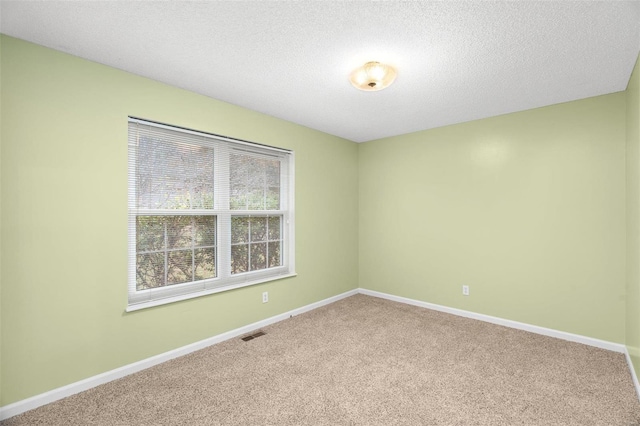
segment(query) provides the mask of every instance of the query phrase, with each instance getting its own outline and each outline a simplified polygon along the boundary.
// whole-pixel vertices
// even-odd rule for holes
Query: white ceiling
[[[221,1],[196,2],[176,1],[1,1],[0,32],[313,128],[359,142],[625,90],[640,47],[640,1],[447,2]],[[393,86],[379,92],[362,92],[351,87],[347,76],[355,67],[373,59],[396,66],[399,74]]]

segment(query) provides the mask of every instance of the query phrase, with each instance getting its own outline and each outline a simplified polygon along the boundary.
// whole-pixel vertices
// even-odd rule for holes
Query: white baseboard
[[[640,383],[637,376],[629,353],[628,348],[625,347],[625,352],[624,350],[625,355],[630,371],[636,392],[637,395],[640,400]]]
[[[100,385],[143,370],[167,361],[233,338],[246,334],[254,330],[318,308],[359,293],[434,310],[491,323],[592,346],[625,354],[633,379],[636,390],[640,399],[640,386],[627,349],[625,345],[560,331],[519,322],[407,298],[361,288],[353,290],[286,312],[236,329],[130,364],[88,378],[5,406],[0,408],[0,421]]]
[[[359,293],[356,289],[271,317],[191,344],[123,366],[41,394],[10,404],[0,408],[0,421],[47,404],[106,383],[143,370],[164,362],[239,336],[246,334],[252,331],[329,304]]]
[[[579,343],[604,349],[620,353],[625,353],[626,349],[625,345],[593,338],[561,331],[528,324],[496,317],[444,306],[389,294],[371,290],[360,288],[358,293],[362,294],[390,300],[398,302],[421,307],[455,315],[478,320],[543,335]]]

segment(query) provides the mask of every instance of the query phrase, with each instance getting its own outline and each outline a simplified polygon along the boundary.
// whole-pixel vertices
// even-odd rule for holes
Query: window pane
[[[255,242],[266,241],[266,235],[267,217],[252,217],[250,220],[250,241]]]
[[[268,242],[268,268],[279,266],[281,266],[281,252],[280,248],[282,243],[278,242]]]
[[[195,280],[201,280],[215,277],[215,248],[208,248],[206,249],[194,249],[195,273]]]
[[[231,189],[230,196],[230,210],[247,210],[247,202],[248,192],[246,186],[242,185],[238,185],[237,187]]]
[[[231,209],[266,210],[276,210],[280,208],[280,159],[269,159],[238,153],[232,153],[230,157],[230,203]]]
[[[281,230],[282,216],[263,217],[236,216],[232,218],[232,255],[231,264],[232,274],[264,269],[282,265],[281,254]]]
[[[274,216],[268,218],[268,240],[279,240],[281,233],[280,229],[281,229],[281,216]]]
[[[280,187],[280,161],[269,161],[266,165],[267,186]]]
[[[267,243],[252,243],[250,246],[250,257],[251,263],[250,268],[253,272],[253,270],[260,270],[266,268],[267,260]]]
[[[178,248],[192,247],[193,243],[194,227],[192,222],[193,218],[189,216],[172,216],[166,217],[167,241],[167,249]]]
[[[248,179],[247,156],[232,154],[230,158],[230,205],[231,209],[242,210],[247,209]]]
[[[250,187],[247,196],[247,210],[265,210],[265,197],[264,188],[260,188]]]
[[[138,254],[136,257],[137,266],[136,271],[136,287],[137,291],[152,288],[164,286],[164,277],[165,271],[164,266],[164,252],[156,253]]]
[[[216,216],[138,216],[136,220],[137,228],[136,286],[138,290],[193,281],[215,277],[216,229]],[[165,283],[165,266],[167,270],[167,278]],[[157,252],[151,253],[144,253],[152,250]],[[165,265],[165,255],[167,264]],[[194,261],[196,270],[194,271]]]
[[[173,251],[168,253],[167,280],[167,285],[176,284],[193,281],[193,265],[192,250],[181,250],[179,251]]]
[[[245,158],[243,162],[247,175],[247,183],[249,187],[254,188],[264,188],[265,184],[266,174],[266,160],[258,158],[248,156],[244,156]]]
[[[274,162],[268,162],[266,169],[267,182],[266,205],[266,210],[276,210],[280,209],[280,161]]]
[[[245,272],[249,271],[248,252],[248,245],[244,244],[242,245],[233,245],[231,249],[231,273],[233,274]]]
[[[176,142],[168,137],[164,138],[158,135],[153,137],[147,135],[139,138],[137,147],[136,176],[136,204],[138,208],[189,209],[213,208],[213,199],[214,177],[213,171],[214,159],[213,148]]]
[[[241,243],[245,243],[249,241],[249,218],[241,216],[232,216],[231,231],[231,240],[232,244]]]
[[[195,232],[195,246],[216,246],[216,216],[194,216]]]
[[[136,219],[136,251],[139,252],[159,250],[164,250],[164,220],[162,217],[154,216],[138,216]]]
[[[267,189],[266,200],[266,210],[276,210],[280,209],[280,187],[270,187]]]

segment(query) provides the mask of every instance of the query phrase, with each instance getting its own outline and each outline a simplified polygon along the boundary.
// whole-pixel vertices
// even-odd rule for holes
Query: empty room
[[[8,1],[0,0],[0,425],[640,425],[640,1]]]

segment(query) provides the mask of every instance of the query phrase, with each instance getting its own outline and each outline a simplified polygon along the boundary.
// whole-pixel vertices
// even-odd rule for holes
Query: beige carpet
[[[640,425],[640,408],[625,359],[621,354],[362,295],[358,295],[265,328],[266,335],[247,342],[234,339],[9,419],[2,425],[418,425]]]

